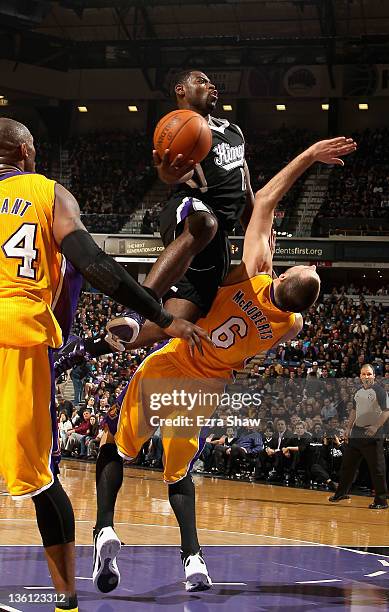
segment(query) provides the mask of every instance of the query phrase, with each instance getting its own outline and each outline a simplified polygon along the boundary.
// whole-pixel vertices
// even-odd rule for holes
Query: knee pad
[[[59,480],[56,478],[52,486],[32,498],[35,506],[38,527],[41,535],[44,547],[67,544],[75,541],[75,524],[74,515],[71,503]]]

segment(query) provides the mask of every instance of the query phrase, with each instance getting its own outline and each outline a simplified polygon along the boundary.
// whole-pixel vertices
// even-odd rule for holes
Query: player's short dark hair
[[[187,70],[182,70],[176,74],[173,78],[171,82],[171,96],[176,99],[175,87],[179,84],[183,84],[188,80],[190,76],[195,70],[196,69],[185,69]]]
[[[277,287],[276,298],[277,304],[282,310],[297,313],[308,309],[314,304],[319,294],[320,286],[319,277],[306,274],[293,274],[285,278]]]

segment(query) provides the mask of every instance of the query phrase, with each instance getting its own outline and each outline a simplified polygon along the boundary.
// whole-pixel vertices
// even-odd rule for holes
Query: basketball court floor
[[[210,591],[190,594],[185,593],[179,551],[179,532],[169,505],[160,473],[126,468],[124,485],[117,502],[116,529],[124,544],[119,559],[122,578],[119,588],[109,595],[95,593],[91,580],[92,551],[91,534],[95,516],[94,465],[65,460],[62,464],[62,480],[73,502],[77,521],[77,584],[81,612],[106,612],[172,610],[187,612],[281,610],[296,608],[300,610],[389,610],[389,511],[372,511],[367,508],[370,498],[358,496],[334,506],[327,501],[329,493],[290,488],[196,477],[198,528],[203,550],[214,585]],[[53,604],[43,602],[41,594],[50,595],[51,585],[35,523],[33,506],[30,500],[14,502],[4,493],[4,485],[0,482],[0,577],[0,611],[53,612]]]

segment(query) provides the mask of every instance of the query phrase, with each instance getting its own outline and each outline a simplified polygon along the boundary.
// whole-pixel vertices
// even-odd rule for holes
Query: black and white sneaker
[[[120,582],[120,573],[117,564],[116,559],[121,547],[121,543],[118,537],[112,527],[105,527],[98,532],[94,538],[93,582],[97,590],[103,593],[108,593],[116,589]]]
[[[117,317],[109,321],[106,326],[107,335],[106,335],[105,340],[118,351],[122,351],[126,349],[127,345],[135,341],[139,334],[146,319],[134,311],[130,310],[124,310],[121,317]]]
[[[183,563],[186,577],[185,588],[187,592],[205,591],[211,588],[212,582],[210,577],[204,559],[203,561],[201,550],[197,554],[187,556],[183,559]]]

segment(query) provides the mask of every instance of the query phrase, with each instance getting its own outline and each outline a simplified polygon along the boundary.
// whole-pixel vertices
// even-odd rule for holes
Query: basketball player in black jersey
[[[241,129],[225,119],[218,119],[211,116],[218,102],[218,93],[215,86],[203,72],[190,70],[177,75],[174,90],[179,109],[187,109],[197,112],[207,119],[213,138],[211,150],[202,162],[195,165],[192,160],[185,162],[180,154],[173,161],[169,161],[169,151],[160,159],[156,151],[152,152],[160,179],[167,184],[176,184],[175,192],[165,205],[160,215],[160,230],[165,249],[145,280],[144,285],[155,292],[157,296],[164,299],[166,308],[174,315],[194,321],[208,312],[218,289],[229,269],[230,261],[230,245],[227,237],[239,220],[245,228],[250,218],[254,200],[245,157],[245,142]],[[148,345],[165,337],[154,324],[147,322],[134,343],[137,334],[144,321],[136,314],[127,312],[125,316],[108,323],[108,337],[110,341],[117,339],[117,348],[124,348],[123,342],[131,342],[131,348]]]

